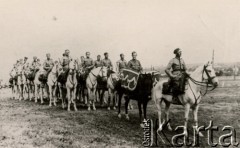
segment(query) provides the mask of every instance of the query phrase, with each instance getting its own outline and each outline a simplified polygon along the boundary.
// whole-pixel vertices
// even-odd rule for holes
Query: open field
[[[61,109],[60,103],[57,107],[50,107],[46,104],[42,105],[27,101],[10,100],[10,90],[6,90],[1,90],[0,99],[0,147],[53,147],[125,147],[141,147],[143,135],[143,131],[138,124],[138,110],[135,102],[133,100],[134,109],[129,111],[130,121],[127,121],[123,115],[121,120],[117,116],[117,111],[113,110],[109,111],[105,108],[98,107],[96,111],[87,111],[87,108],[80,104],[78,106],[79,111],[75,112],[74,111],[68,112],[65,110]],[[217,142],[219,137],[223,132],[220,131],[224,125],[230,125],[234,127],[237,132],[238,140],[240,142],[239,136],[240,136],[240,88],[238,87],[233,87],[225,88],[219,88],[208,94],[203,99],[199,111],[199,125],[208,126],[211,119],[214,125],[219,126],[219,132],[214,132],[214,141]],[[173,129],[177,126],[182,125],[184,121],[183,116],[184,109],[180,106],[172,105],[170,111],[170,116]],[[150,101],[148,108],[148,118],[155,120],[157,117],[157,113],[155,105],[153,101]],[[200,139],[200,147],[207,147],[207,133],[203,132],[205,137]],[[177,133],[166,131],[166,136],[170,138]],[[190,116],[190,128],[192,123],[192,116]],[[167,146],[160,143],[158,144],[162,146]]]

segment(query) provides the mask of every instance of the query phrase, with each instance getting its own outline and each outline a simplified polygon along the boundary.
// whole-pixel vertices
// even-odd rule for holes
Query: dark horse
[[[136,100],[138,102],[139,114],[140,118],[140,122],[142,122],[142,105],[143,107],[144,115],[144,119],[146,119],[146,113],[148,101],[151,99],[151,92],[153,85],[152,75],[150,74],[140,74],[138,79],[136,88],[132,91],[129,90],[121,86],[121,82],[120,80],[116,87],[117,93],[119,94],[118,109],[118,117],[121,118],[121,100],[123,95],[125,94],[125,107],[126,119],[130,120],[129,119],[128,112],[128,106],[130,99]]]

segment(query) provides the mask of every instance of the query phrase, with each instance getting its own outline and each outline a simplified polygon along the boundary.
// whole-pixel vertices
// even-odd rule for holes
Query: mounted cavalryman
[[[182,54],[182,52],[180,48],[176,48],[173,53],[175,54],[175,58],[171,59],[169,62],[165,71],[167,75],[168,75],[170,79],[169,80],[170,88],[172,88],[172,92],[174,96],[178,95],[182,93],[184,93],[186,78],[187,71],[186,73],[187,68],[185,63],[183,59],[181,58]]]

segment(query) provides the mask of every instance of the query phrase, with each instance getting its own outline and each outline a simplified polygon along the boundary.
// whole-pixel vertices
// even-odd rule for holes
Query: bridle
[[[97,75],[96,76],[93,72],[92,74],[92,71],[90,71],[90,75],[91,73],[96,79],[97,77],[100,73],[101,72],[102,72],[102,76],[103,78],[108,76],[103,76],[103,67],[101,67]],[[95,82],[94,85],[90,77],[89,78],[89,79],[93,87],[95,86],[97,82]]]
[[[202,73],[202,81],[198,81],[193,79],[191,76],[187,76],[194,84],[202,86],[206,86],[205,93],[202,93],[200,90],[200,94],[202,94],[198,96],[197,98],[193,91],[190,84],[189,85],[192,92],[196,101],[194,102],[197,103],[197,101],[199,98],[201,96],[205,96],[206,95],[208,91],[212,91],[217,87],[215,86],[214,86],[212,80],[217,76],[213,76],[211,77],[208,70],[207,69],[208,65],[204,65]],[[208,78],[206,79],[204,78],[204,74],[205,72]],[[211,90],[208,90],[209,87],[214,87]]]

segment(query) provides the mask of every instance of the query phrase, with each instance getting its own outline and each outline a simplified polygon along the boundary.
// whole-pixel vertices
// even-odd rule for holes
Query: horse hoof
[[[70,112],[72,110],[69,109],[66,111]]]
[[[49,106],[50,107],[52,107],[51,103]]]
[[[118,114],[118,118],[121,118],[121,114]]]
[[[200,137],[204,137],[204,136],[200,131],[199,134]]]
[[[126,116],[126,120],[130,120],[129,116]]]
[[[55,102],[54,105],[55,106],[57,106]]]
[[[169,125],[168,130],[168,131],[172,131],[172,129]]]
[[[108,108],[106,109],[110,111],[111,110],[109,106]]]
[[[92,108],[88,107],[88,111],[91,111],[91,109]]]
[[[94,106],[93,108],[94,112],[96,109]]]
[[[116,110],[116,107],[113,107],[113,110]]]

